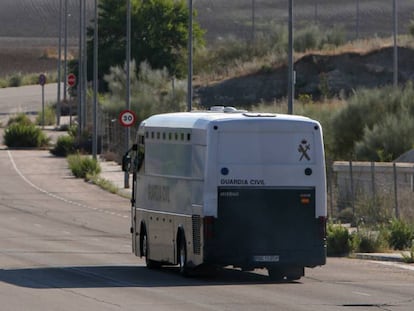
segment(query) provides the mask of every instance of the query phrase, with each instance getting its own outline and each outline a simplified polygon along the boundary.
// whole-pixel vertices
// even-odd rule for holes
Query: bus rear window
[[[315,159],[314,153],[313,134],[308,132],[268,132],[264,133],[260,132],[221,132],[219,135],[219,162],[223,164],[262,164],[266,165],[283,164],[306,164],[313,163]]]

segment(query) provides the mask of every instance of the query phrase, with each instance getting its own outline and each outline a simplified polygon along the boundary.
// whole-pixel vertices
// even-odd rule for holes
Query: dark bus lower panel
[[[220,187],[218,191],[218,213],[217,217],[205,224],[204,241],[204,262],[223,266],[230,265],[248,270],[256,268],[267,268],[271,270],[310,267],[326,264],[325,218],[315,218],[315,188],[309,188],[250,188]]]

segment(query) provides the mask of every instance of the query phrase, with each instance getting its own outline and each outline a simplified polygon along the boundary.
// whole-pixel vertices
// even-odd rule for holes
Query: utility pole
[[[61,67],[62,67],[61,63],[62,49],[61,50],[62,42],[62,0],[59,0],[59,23],[58,27],[59,31],[58,38],[58,61],[57,68],[58,72],[57,83],[57,98],[56,113],[57,121],[56,123],[58,127],[60,126],[61,104]]]
[[[93,125],[92,146],[92,150],[93,158],[97,160],[97,148],[98,124],[98,119],[97,115],[98,111],[98,0],[94,0],[95,7],[94,10],[94,35],[93,58],[93,63],[94,61],[93,68]]]
[[[64,87],[63,100],[66,105],[67,103],[67,60],[68,44],[67,39],[68,41],[68,6],[67,4],[68,0],[63,0],[65,1],[64,6],[64,78],[63,76],[64,82]]]
[[[192,109],[193,88],[192,88],[193,66],[193,7],[192,0],[188,0],[189,13],[188,30],[188,70],[187,91],[187,111],[191,111]]]
[[[82,131],[82,111],[83,84],[83,78],[82,74],[83,70],[83,21],[82,17],[83,15],[83,0],[79,0],[79,36],[78,40],[79,44],[78,57],[78,62],[77,85],[77,91],[78,107],[77,111],[78,119],[78,129],[77,127],[78,137],[80,138]]]
[[[398,34],[398,17],[397,0],[393,0],[393,85],[396,89],[398,86],[398,44],[397,40]]]
[[[130,83],[131,85],[130,77],[130,73],[131,51],[131,0],[127,0],[126,21],[127,19],[126,32],[126,109],[129,110],[131,109],[130,93]],[[130,134],[130,128],[129,126],[125,128],[125,137],[126,135],[125,144],[125,151],[129,150]],[[124,179],[124,187],[125,189],[129,188],[129,172],[125,170]]]
[[[360,0],[356,0],[356,39],[359,39],[360,27]]]
[[[251,38],[252,46],[256,45],[255,44],[255,14],[256,16],[255,11],[256,9],[255,0],[252,0],[252,31]]]
[[[289,44],[288,55],[288,114],[293,114],[294,96],[294,81],[295,79],[294,74],[293,43],[293,0],[289,0],[289,17],[288,26],[289,30],[288,37]]]

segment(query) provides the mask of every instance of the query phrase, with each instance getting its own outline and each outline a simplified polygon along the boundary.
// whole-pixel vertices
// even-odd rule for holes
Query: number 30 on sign
[[[136,120],[136,116],[134,112],[130,110],[123,110],[119,115],[119,121],[121,125],[125,127],[129,127],[133,126]]]

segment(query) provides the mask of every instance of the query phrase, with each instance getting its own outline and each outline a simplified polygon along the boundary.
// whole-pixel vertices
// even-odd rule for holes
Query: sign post
[[[136,120],[136,116],[134,112],[132,110],[126,109],[127,110],[123,110],[119,115],[119,121],[122,126],[128,129],[135,124]],[[124,179],[124,187],[125,189],[129,188],[129,173],[126,169]]]
[[[47,79],[45,74],[41,74],[39,75],[39,79],[38,81],[41,86],[42,92],[42,128],[44,128],[45,124],[45,99],[44,90],[44,86],[46,83]]]

